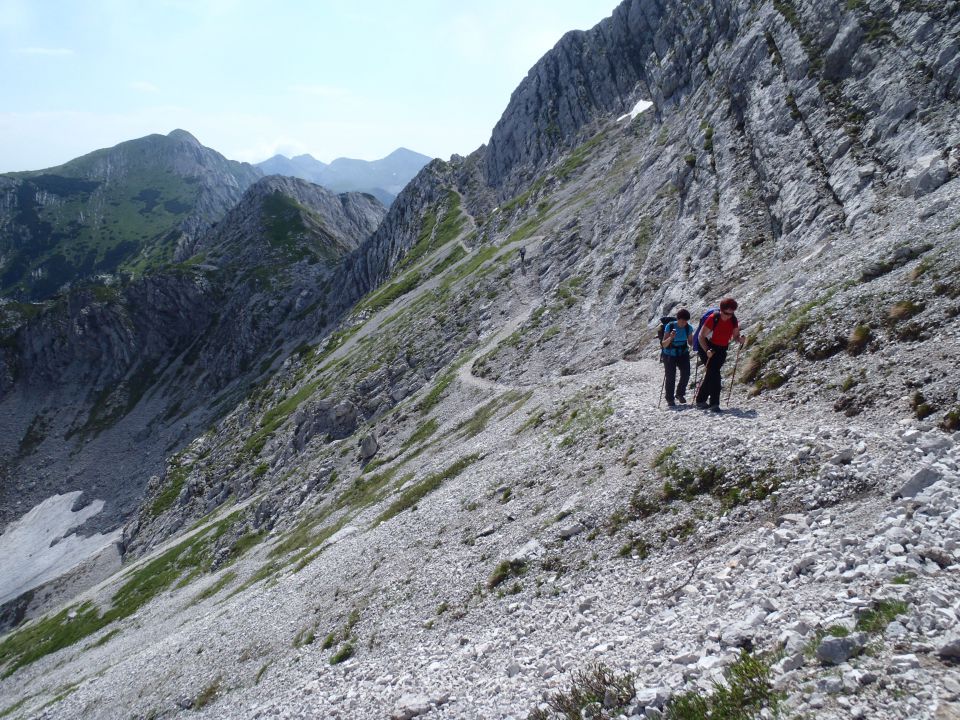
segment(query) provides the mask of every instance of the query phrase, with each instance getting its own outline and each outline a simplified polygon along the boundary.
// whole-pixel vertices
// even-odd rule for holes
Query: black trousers
[[[721,391],[721,371],[727,356],[727,347],[712,346],[714,353],[712,358],[708,358],[702,348],[698,348],[698,354],[705,369],[704,377],[695,399],[698,404],[706,402],[711,406],[719,406]]]
[[[663,361],[665,373],[665,394],[668,402],[674,401],[675,396],[685,397],[690,375],[690,357],[688,353],[676,356],[663,355]],[[680,371],[679,383],[676,377],[678,367]]]

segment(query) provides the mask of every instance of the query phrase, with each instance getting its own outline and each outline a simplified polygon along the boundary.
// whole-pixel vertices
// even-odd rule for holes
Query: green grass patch
[[[768,661],[744,651],[739,658],[725,673],[725,682],[714,682],[712,692],[705,694],[697,689],[675,696],[667,706],[665,716],[666,720],[751,720],[760,716],[764,708],[775,716],[783,697],[773,689],[770,679],[770,665]]]
[[[525,574],[528,568],[526,562],[522,560],[505,560],[498,563],[487,582],[488,589],[493,589],[500,585],[509,579],[519,577]]]
[[[210,704],[217,698],[221,691],[222,676],[217,676],[214,680],[209,683],[198,695],[194,700],[192,710],[199,710]]]
[[[439,426],[438,422],[435,418],[431,418],[419,426],[404,443],[401,449],[402,453],[414,445],[418,445],[425,441],[435,433]]]
[[[861,613],[857,620],[856,629],[863,632],[874,633],[882,633],[893,620],[899,615],[906,613],[908,609],[908,604],[900,600],[881,600],[873,602],[871,608]]]
[[[387,521],[402,512],[414,506],[425,497],[440,487],[444,482],[452,479],[460,474],[469,466],[481,459],[481,455],[476,453],[461,458],[444,470],[432,474],[405,490],[374,522],[374,526]]]
[[[441,397],[446,390],[455,378],[456,374],[455,370],[450,370],[439,377],[439,378],[434,384],[430,391],[419,403],[418,408],[421,413],[427,413],[439,403]]]
[[[182,542],[128,575],[128,580],[113,594],[111,607],[103,614],[90,603],[66,609],[56,615],[43,618],[7,636],[0,645],[0,664],[4,677],[44,656],[70,646],[113,622],[130,616],[152,599],[178,582],[193,577],[204,571],[212,559],[214,544],[227,530],[239,513],[234,513],[207,530]]]
[[[329,662],[332,665],[336,665],[342,663],[350,658],[354,655],[355,651],[354,645],[351,643],[345,643],[330,657]]]
[[[579,168],[584,164],[594,148],[602,142],[606,134],[605,132],[600,132],[573,150],[554,172],[561,180],[565,180]]]
[[[804,349],[803,342],[807,331],[814,322],[811,311],[827,303],[833,295],[834,290],[825,295],[803,305],[792,312],[783,323],[761,341],[755,343],[751,342],[751,350],[740,379],[745,382],[753,382],[759,379],[766,365],[774,358],[790,350],[796,350],[802,354]]]
[[[545,411],[541,408],[531,413],[528,417],[518,428],[515,433],[516,435],[520,435],[528,430],[539,427],[543,424],[545,417]]]
[[[443,260],[431,268],[429,276],[432,278],[444,272],[451,266],[458,262],[467,255],[467,251],[462,246],[458,244],[454,248]]]
[[[18,711],[21,708],[30,700],[32,696],[27,696],[0,711],[0,718],[7,717]]]
[[[532,391],[525,393],[515,390],[510,390],[489,401],[476,410],[473,416],[460,424],[455,430],[461,437],[472,438],[482,432],[492,417],[501,409],[512,403],[515,405],[511,412],[515,410],[532,395]]]

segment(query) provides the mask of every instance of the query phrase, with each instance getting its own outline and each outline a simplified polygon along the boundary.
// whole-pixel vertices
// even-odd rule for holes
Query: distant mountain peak
[[[388,206],[404,186],[429,162],[431,158],[401,146],[384,158],[372,161],[341,157],[334,160],[329,165],[317,160],[309,154],[302,154],[289,159],[279,154],[256,165],[265,173],[296,177],[323,186],[337,193],[355,191],[371,194]]]
[[[197,138],[187,131],[182,129],[174,129],[166,136],[173,140],[184,141],[199,146],[201,145]]]

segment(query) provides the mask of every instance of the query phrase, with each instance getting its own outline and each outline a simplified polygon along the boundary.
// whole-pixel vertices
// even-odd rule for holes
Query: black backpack
[[[665,333],[665,328],[669,323],[677,321],[675,316],[662,316],[660,320],[657,332],[658,344],[658,357],[660,362],[663,362],[662,344]]]

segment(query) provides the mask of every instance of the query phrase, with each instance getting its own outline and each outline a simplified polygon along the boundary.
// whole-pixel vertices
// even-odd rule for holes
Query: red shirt
[[[728,346],[739,325],[734,321],[733,317],[727,318],[721,316],[720,319],[714,327],[712,318],[708,320],[706,324],[708,328],[712,328],[712,335],[708,338],[712,344],[720,347],[724,347]]]

